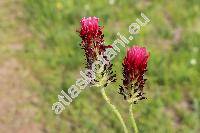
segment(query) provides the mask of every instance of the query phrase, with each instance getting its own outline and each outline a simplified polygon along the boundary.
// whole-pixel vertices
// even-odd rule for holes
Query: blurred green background
[[[62,89],[67,90],[80,76],[79,72],[84,69],[84,53],[80,46],[81,39],[76,31],[80,28],[80,20],[82,17],[95,16],[100,18],[100,23],[104,28],[104,32],[106,44],[112,44],[113,41],[118,38],[117,31],[127,37],[129,36],[128,28],[130,24],[140,17],[142,11],[151,21],[144,27],[142,27],[140,33],[135,36],[128,46],[137,45],[145,46],[150,51],[151,57],[149,63],[145,91],[148,99],[141,101],[135,105],[133,110],[140,133],[200,133],[200,69],[199,65],[200,51],[200,0],[175,0],[173,1],[157,0],[94,0],[0,0],[0,73],[0,109],[1,107],[0,116],[0,132],[33,132],[66,133],[119,133],[123,132],[122,128],[116,117],[105,103],[101,96],[99,88],[88,88],[81,92],[79,96],[68,106],[64,110],[61,115],[55,115],[51,108],[52,104],[57,101],[57,96]],[[117,73],[118,79],[116,83],[107,87],[107,92],[113,103],[118,107],[124,118],[130,132],[133,132],[128,114],[128,105],[118,93],[118,87],[122,82],[122,68],[121,63],[125,53],[125,49],[121,49],[120,54],[113,60],[114,68]]]

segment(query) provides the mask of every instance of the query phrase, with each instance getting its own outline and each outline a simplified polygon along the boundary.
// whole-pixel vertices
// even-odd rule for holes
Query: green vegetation
[[[137,44],[142,45],[147,47],[151,54],[147,76],[148,80],[145,88],[148,99],[140,102],[134,106],[134,114],[140,132],[145,133],[162,133],[166,132],[197,133],[200,129],[199,125],[200,121],[200,79],[199,81],[200,73],[199,61],[200,55],[200,20],[199,16],[200,8],[200,2],[197,0],[189,0],[163,1],[159,0],[147,1],[143,0],[139,2],[135,0],[129,1],[115,0],[113,4],[109,4],[109,0],[101,0],[97,1],[91,0],[87,1],[81,0],[23,0],[25,20],[32,35],[27,41],[24,50],[18,56],[25,64],[31,68],[31,74],[36,78],[36,82],[30,82],[30,87],[39,94],[42,100],[39,104],[41,112],[36,117],[37,123],[43,123],[46,131],[54,133],[57,132],[90,133],[114,133],[123,131],[117,119],[103,100],[99,88],[90,88],[86,89],[57,117],[51,109],[52,104],[57,101],[57,96],[62,89],[66,90],[80,77],[79,72],[84,69],[84,54],[79,44],[81,40],[76,31],[80,26],[79,22],[82,17],[86,16],[96,16],[100,18],[101,23],[104,27],[105,39],[107,44],[111,44],[117,37],[117,31],[128,37],[128,26],[139,17],[141,12],[145,13],[151,20],[134,38],[129,44],[131,46]],[[125,48],[120,53],[114,60],[114,68],[117,72],[118,79],[116,83],[107,87],[108,95],[115,105],[119,108],[131,132],[131,122],[128,116],[128,105],[118,93],[118,85],[121,84],[121,62],[125,53]]]

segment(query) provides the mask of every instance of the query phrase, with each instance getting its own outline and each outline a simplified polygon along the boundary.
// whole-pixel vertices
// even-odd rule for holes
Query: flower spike
[[[145,47],[136,46],[132,46],[134,47],[127,49],[127,53],[125,58],[124,59],[122,64],[123,66],[123,78],[124,76],[123,82],[123,86],[120,86],[120,91],[119,93],[123,95],[125,100],[129,101],[127,102],[135,103],[139,100],[145,99],[143,89],[146,79],[145,80],[144,75],[147,70],[147,65],[150,54],[149,53],[146,49]]]
[[[104,53],[108,48],[112,48],[113,47],[109,45],[107,46],[104,45],[104,41],[103,26],[102,28],[99,24],[99,18],[95,17],[91,17],[85,18],[86,17],[82,18],[80,22],[81,24],[81,28],[79,32],[79,35],[82,39],[81,45],[85,52],[86,60],[86,68],[88,69],[92,69],[92,65],[94,62],[99,60],[99,57],[102,57],[107,63],[103,66],[103,70],[102,70],[99,75],[96,71],[95,74],[97,78],[93,81],[94,86],[95,84],[98,86],[106,86],[111,82],[115,82],[115,78],[116,76],[117,75],[113,74],[112,67],[112,65],[110,61],[109,61]]]

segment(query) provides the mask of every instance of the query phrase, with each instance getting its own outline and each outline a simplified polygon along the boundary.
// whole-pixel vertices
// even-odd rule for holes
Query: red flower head
[[[123,77],[124,75],[123,84],[124,87],[121,87],[120,90],[120,94],[123,94],[125,99],[130,98],[132,97],[134,93],[138,93],[137,94],[136,96],[140,98],[138,99],[143,99],[146,97],[143,97],[143,89],[145,82],[144,75],[147,70],[147,63],[150,55],[146,48],[137,46],[133,46],[132,48],[127,49],[127,53],[126,58],[125,56],[122,66],[123,64]]]
[[[104,43],[104,36],[102,30],[103,28],[98,24],[99,20],[99,18],[93,17],[84,18],[86,17],[82,18],[80,22],[81,24],[81,30],[79,32],[82,39],[81,45],[85,51],[86,58],[87,62],[87,68],[91,68],[92,63],[96,60],[98,55],[100,55],[104,52],[106,48],[111,48],[111,46],[105,46]]]
[[[107,48],[112,48],[112,46],[105,46],[104,43],[104,36],[102,30],[103,29],[99,24],[99,18],[93,17],[84,18],[86,17],[82,18],[80,22],[81,24],[81,28],[79,32],[79,34],[82,39],[81,45],[85,52],[85,53],[87,64],[86,68],[91,69],[92,69],[92,64],[96,61],[98,60],[98,56],[102,55],[104,59],[108,61],[106,56],[104,54]],[[112,69],[112,65],[110,62],[104,66],[104,69],[99,77],[98,75],[97,77],[103,78],[105,81],[105,87],[108,83],[109,82],[114,82],[115,80],[115,75],[113,75]],[[100,82],[102,83],[101,79],[95,79],[95,83]],[[105,75],[107,75],[106,77],[105,79]]]
[[[83,17],[85,18],[82,18],[80,22],[81,24],[81,29],[80,36],[83,37],[85,36],[92,37],[92,38],[96,36],[100,30],[100,28],[98,24],[99,19],[95,17],[91,17],[87,18]]]

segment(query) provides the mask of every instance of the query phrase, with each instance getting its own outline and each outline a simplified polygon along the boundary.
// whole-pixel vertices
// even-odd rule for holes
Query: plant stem
[[[112,110],[116,115],[120,121],[120,122],[123,127],[125,133],[128,133],[128,131],[123,119],[122,118],[121,114],[119,112],[116,107],[112,104],[111,104],[110,100],[107,96],[104,88],[102,88],[101,91],[103,97],[107,103],[111,108]]]
[[[134,132],[137,133],[138,133],[138,129],[133,115],[133,110],[132,112],[133,108],[132,104],[131,103],[129,107],[129,111],[131,118],[132,125],[134,129]]]

